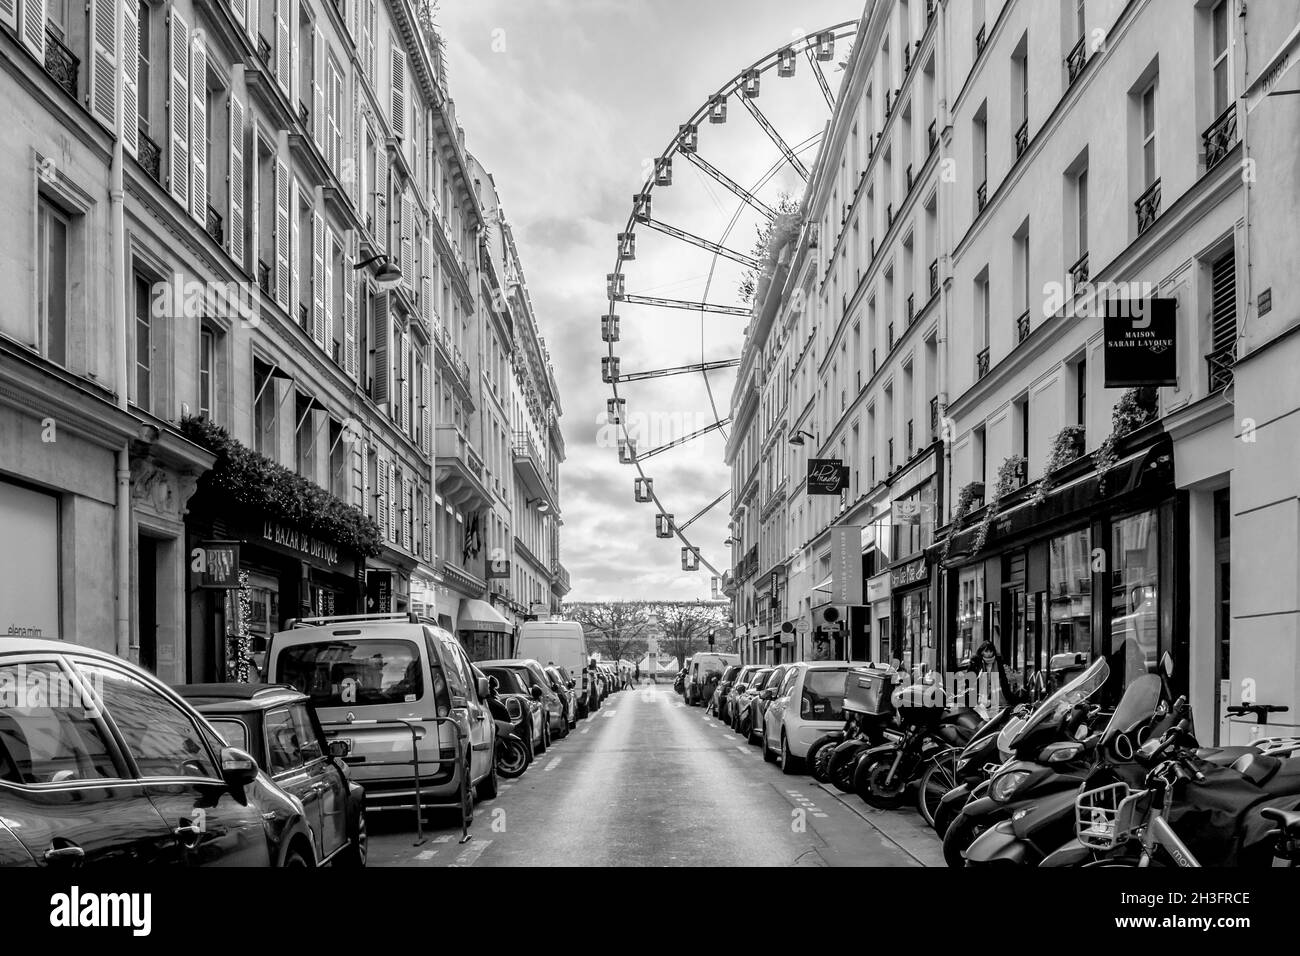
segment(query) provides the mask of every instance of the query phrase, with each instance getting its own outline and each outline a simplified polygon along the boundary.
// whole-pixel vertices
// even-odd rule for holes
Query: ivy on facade
[[[382,548],[378,525],[357,507],[343,502],[318,485],[238,442],[226,430],[206,419],[189,416],[182,419],[181,432],[190,440],[218,456],[212,468],[200,481],[200,492],[208,490],[241,505],[257,509],[300,531],[365,556],[377,556]]]
[[[1112,411],[1112,431],[1102,442],[1097,451],[1095,461],[1098,474],[1100,478],[1098,494],[1104,494],[1107,474],[1117,463],[1117,446],[1123,438],[1152,421],[1156,416],[1158,409],[1158,394],[1156,388],[1146,386],[1126,389]]]
[[[998,471],[997,480],[972,541],[972,553],[977,553],[984,548],[992,521],[998,510],[1001,499],[1007,494],[1014,490],[1017,472],[1028,466],[1025,456],[1014,455],[1004,460]]]
[[[1086,431],[1083,425],[1071,425],[1063,428],[1054,437],[1045,468],[1044,475],[1037,484],[1032,501],[1035,507],[1043,503],[1056,482],[1055,473],[1079,457],[1083,453]]]
[[[982,482],[972,481],[965,485],[959,490],[952,517],[951,527],[944,543],[943,558],[947,558],[954,538],[961,529],[963,521],[972,509],[973,502],[982,498],[984,494],[984,486]]]

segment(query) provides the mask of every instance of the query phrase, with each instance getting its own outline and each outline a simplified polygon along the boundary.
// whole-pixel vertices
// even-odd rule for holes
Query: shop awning
[[[478,631],[508,634],[513,632],[513,625],[490,604],[479,599],[463,599],[461,605],[457,623],[457,631]]]
[[[817,591],[822,591],[831,592],[833,580],[833,575],[828,575],[823,581],[815,586],[812,590]]]

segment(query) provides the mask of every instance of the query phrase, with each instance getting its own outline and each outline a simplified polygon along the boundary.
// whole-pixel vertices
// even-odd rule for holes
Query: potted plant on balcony
[[[1155,387],[1144,386],[1126,389],[1112,411],[1112,431],[1101,443],[1096,453],[1096,466],[1099,477],[1098,494],[1104,494],[1107,474],[1117,463],[1117,445],[1123,438],[1155,419],[1158,411],[1158,393]]]
[[[959,491],[954,508],[950,530],[944,544],[943,557],[946,559],[950,551],[953,540],[961,529],[963,522],[972,509],[975,501],[982,501],[985,491],[984,482],[972,481],[963,486]]]
[[[1043,477],[1038,483],[1032,500],[1035,507],[1041,505],[1049,492],[1055,485],[1054,473],[1066,465],[1082,456],[1085,446],[1086,428],[1081,425],[1069,425],[1061,429],[1054,437]]]
[[[998,511],[1000,500],[1006,495],[1019,486],[1019,476],[1022,470],[1027,468],[1027,460],[1024,456],[1014,455],[1004,460],[998,471],[996,484],[972,541],[972,553],[977,553],[984,548],[992,521]]]

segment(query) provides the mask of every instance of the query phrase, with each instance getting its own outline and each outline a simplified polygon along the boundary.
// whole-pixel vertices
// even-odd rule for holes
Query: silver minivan
[[[272,637],[266,653],[266,681],[291,685],[310,696],[328,737],[345,739],[351,744],[347,761],[352,777],[366,788],[367,810],[410,809],[419,806],[460,805],[466,824],[472,816],[474,794],[484,801],[496,795],[498,783],[494,764],[495,726],[485,702],[489,692],[486,679],[476,678],[466,654],[454,635],[430,621],[412,614],[382,614],[300,619]],[[467,768],[467,786],[462,793],[462,768]]]

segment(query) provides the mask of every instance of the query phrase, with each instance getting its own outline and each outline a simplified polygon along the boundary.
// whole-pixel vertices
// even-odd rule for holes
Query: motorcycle
[[[1010,728],[1013,735],[1023,724],[1032,711],[1031,705],[1023,703],[1007,704],[981,726],[963,750],[958,754],[954,767],[955,785],[942,794],[934,807],[932,825],[941,839],[953,821],[976,791],[983,792],[993,772],[1003,763],[1011,757],[1010,753],[999,748],[1003,730]]]
[[[853,775],[858,758],[869,749],[884,745],[888,739],[887,728],[895,726],[895,714],[891,694],[896,672],[886,668],[853,669],[847,677],[844,707],[846,721],[839,740],[829,751],[819,751],[818,754],[824,766],[825,779],[843,793],[853,793]]]
[[[497,679],[493,677],[489,679],[490,692],[486,702],[496,727],[496,743],[494,753],[494,761],[497,774],[505,779],[513,779],[522,775],[531,763],[532,758],[527,745],[515,732],[515,721],[519,719],[519,715],[512,715],[505,701],[500,698]]]
[[[965,707],[949,708],[946,693],[932,676],[930,684],[923,681],[894,692],[893,701],[903,732],[901,739],[869,748],[858,757],[853,776],[854,790],[870,805],[878,809],[896,809],[905,803],[909,784],[935,772],[951,776],[956,753],[965,746],[984,721],[984,717],[975,708]],[[933,811],[933,806],[925,806],[928,787],[918,789],[918,807],[923,814]]]

